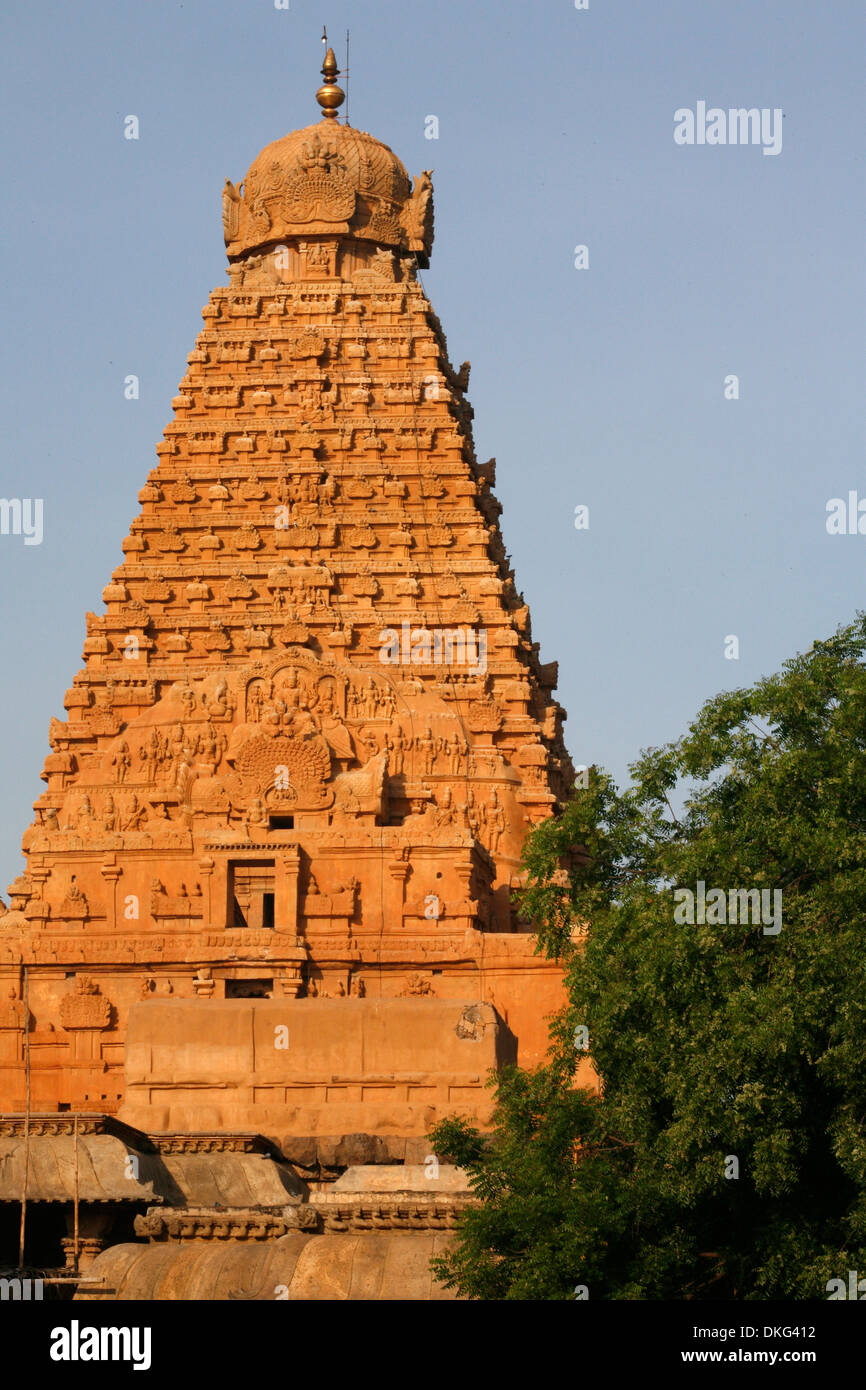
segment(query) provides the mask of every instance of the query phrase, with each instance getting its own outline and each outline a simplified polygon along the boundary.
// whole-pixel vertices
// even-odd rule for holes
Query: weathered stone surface
[[[428,1130],[436,1116],[454,1112],[486,1117],[491,1102],[485,1083],[490,1072],[514,1057],[513,1041],[492,1007],[430,998],[321,1000],[154,1000],[132,1006],[129,1014],[126,1067],[127,1095],[120,1117],[128,1124],[154,1134],[164,1131],[256,1131],[275,1138],[295,1131],[307,1136],[324,1122],[342,1122],[347,1134],[318,1146],[317,1160],[330,1168],[386,1156],[370,1135]]]
[[[423,1193],[428,1194],[457,1193],[468,1195],[471,1191],[469,1180],[464,1170],[451,1165],[438,1164],[403,1164],[386,1167],[374,1166],[353,1166],[340,1176],[329,1190],[338,1194],[352,1192],[358,1193],[387,1192]]]
[[[391,1150],[386,1136],[363,1133],[344,1135],[335,1148],[336,1167],[348,1168],[354,1165],[388,1163],[391,1158]]]
[[[23,1190],[26,1161],[28,1201],[72,1203],[77,1188],[80,1203],[157,1203],[185,1207],[278,1207],[305,1199],[306,1187],[293,1170],[261,1137],[197,1133],[169,1134],[151,1137],[106,1116],[37,1115],[0,1118],[0,1202],[19,1202]]]
[[[453,1300],[454,1295],[441,1288],[430,1275],[430,1259],[446,1249],[450,1236],[436,1231],[315,1234],[294,1232],[269,1242],[193,1242],[189,1244],[118,1245],[100,1255],[89,1269],[87,1284],[80,1287],[76,1299],[167,1300],[355,1300]]]
[[[76,1164],[79,1199],[81,1203],[136,1203],[162,1201],[160,1163],[155,1155],[130,1148],[117,1138],[106,1134],[83,1134],[77,1141],[70,1135],[37,1135],[30,1137],[29,1146],[27,1193],[29,1201],[67,1203],[73,1200],[76,1184]],[[17,1203],[24,1188],[25,1138],[0,1136],[0,1201]]]

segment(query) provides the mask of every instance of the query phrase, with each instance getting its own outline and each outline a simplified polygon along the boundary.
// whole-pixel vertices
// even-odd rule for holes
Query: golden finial
[[[323,118],[328,119],[336,119],[338,115],[338,109],[343,103],[345,99],[345,92],[335,83],[335,78],[339,75],[339,71],[333,49],[329,47],[327,51],[321,71],[325,81],[316,94],[316,98],[323,111]]]

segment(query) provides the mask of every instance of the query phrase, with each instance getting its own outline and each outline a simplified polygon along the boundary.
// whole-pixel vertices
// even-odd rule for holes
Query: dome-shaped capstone
[[[323,69],[327,81],[317,95],[326,112],[319,123],[290,133],[267,146],[252,164],[243,183],[236,188],[227,178],[223,193],[224,234],[230,260],[267,245],[298,237],[333,236],[352,238],[419,255],[419,263],[426,266],[433,238],[432,184],[429,170],[422,173],[412,184],[404,166],[389,147],[372,136],[340,122],[335,108],[337,88],[332,79],[338,72],[330,50]]]

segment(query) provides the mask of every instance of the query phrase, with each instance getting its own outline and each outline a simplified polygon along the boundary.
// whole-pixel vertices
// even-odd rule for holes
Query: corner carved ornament
[[[111,1025],[112,1006],[109,1000],[101,994],[97,981],[86,975],[78,975],[75,980],[73,992],[65,996],[60,1002],[60,1017],[62,1025],[67,1031],[87,1029],[104,1030]]]
[[[26,1011],[23,1000],[18,998],[16,988],[11,988],[8,993],[8,997],[0,1003],[0,1030],[24,1030]]]
[[[402,220],[408,249],[429,257],[432,249],[434,222],[432,171],[423,171],[416,180],[410,197],[405,206]]]

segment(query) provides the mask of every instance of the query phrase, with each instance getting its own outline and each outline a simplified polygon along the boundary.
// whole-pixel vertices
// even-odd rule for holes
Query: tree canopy
[[[559,817],[541,824],[527,841],[522,908],[538,929],[539,949],[563,963],[569,1004],[552,1020],[550,1060],[534,1073],[513,1066],[496,1078],[494,1131],[482,1136],[460,1119],[445,1120],[431,1135],[439,1154],[468,1168],[478,1203],[462,1217],[456,1244],[435,1266],[440,1278],[465,1296],[487,1299],[825,1299],[828,1280],[866,1269],[866,615],[751,687],[709,700],[681,740],[641,755],[625,793],[596,768]],[[602,1083],[590,1089],[577,1064],[588,1059]]]

